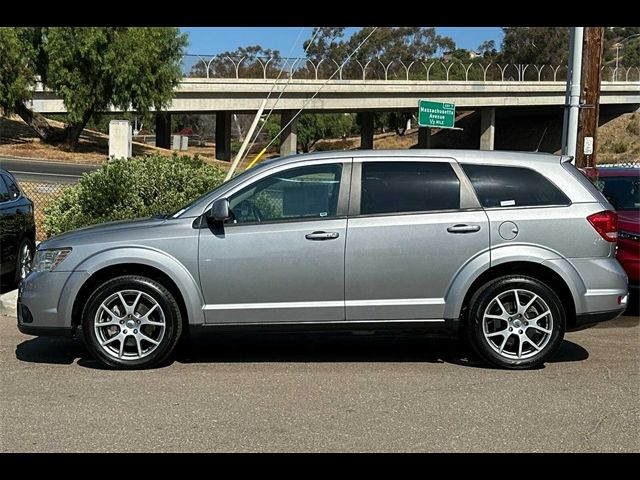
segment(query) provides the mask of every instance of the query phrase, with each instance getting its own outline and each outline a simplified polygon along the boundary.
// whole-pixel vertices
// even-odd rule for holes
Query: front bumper
[[[71,314],[74,300],[79,289],[89,275],[85,272],[31,272],[21,284],[18,291],[17,306],[17,328],[23,333],[31,335],[61,335],[73,333]]]

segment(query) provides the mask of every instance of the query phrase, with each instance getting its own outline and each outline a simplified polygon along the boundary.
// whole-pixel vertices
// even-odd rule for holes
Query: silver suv
[[[516,152],[433,150],[339,152],[294,156],[268,161],[239,175],[172,215],[89,227],[60,235],[39,244],[33,271],[21,285],[18,298],[18,327],[22,333],[37,335],[60,333],[80,334],[93,355],[106,365],[121,368],[145,368],[166,360],[183,334],[202,328],[220,332],[234,328],[314,329],[335,328],[346,330],[410,329],[466,336],[476,353],[495,366],[521,369],[541,365],[558,349],[566,330],[617,317],[627,306],[627,276],[615,257],[618,220],[611,205],[567,157]]]

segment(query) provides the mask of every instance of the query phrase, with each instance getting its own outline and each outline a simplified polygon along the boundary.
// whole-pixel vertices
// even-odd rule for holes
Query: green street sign
[[[455,118],[455,104],[420,100],[419,103],[419,111],[418,122],[419,126],[423,127],[454,128]]]

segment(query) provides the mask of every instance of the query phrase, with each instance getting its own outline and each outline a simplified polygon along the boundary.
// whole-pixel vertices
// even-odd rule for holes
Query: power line
[[[327,84],[342,68],[351,58],[373,34],[379,27],[374,27],[372,30],[354,50],[342,63],[338,68],[318,89],[311,97],[304,102],[302,106],[292,118],[287,122],[267,145],[254,159],[248,166],[247,169],[251,168],[264,153],[287,127],[298,117],[307,104],[311,102]]]
[[[271,108],[255,136],[254,136],[250,146],[246,150],[244,156],[239,163],[241,163],[245,160],[249,153],[249,152],[259,137],[260,134],[266,125],[267,122],[281,98],[284,92],[291,82],[293,78],[293,64],[292,64],[290,73],[289,78],[287,82],[280,92],[275,102]],[[312,37],[304,51],[304,55],[306,55],[313,42],[318,34],[322,29],[319,27],[314,27],[315,31]],[[271,89],[273,90],[277,82],[275,82]],[[270,97],[268,95],[267,99]],[[296,41],[297,44],[297,38]]]

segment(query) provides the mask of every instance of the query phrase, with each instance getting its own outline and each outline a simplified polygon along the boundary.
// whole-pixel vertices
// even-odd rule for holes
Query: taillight
[[[618,230],[617,226],[618,222],[618,216],[615,212],[609,211],[602,211],[588,216],[587,219],[597,232],[608,242],[615,242],[618,237]]]

